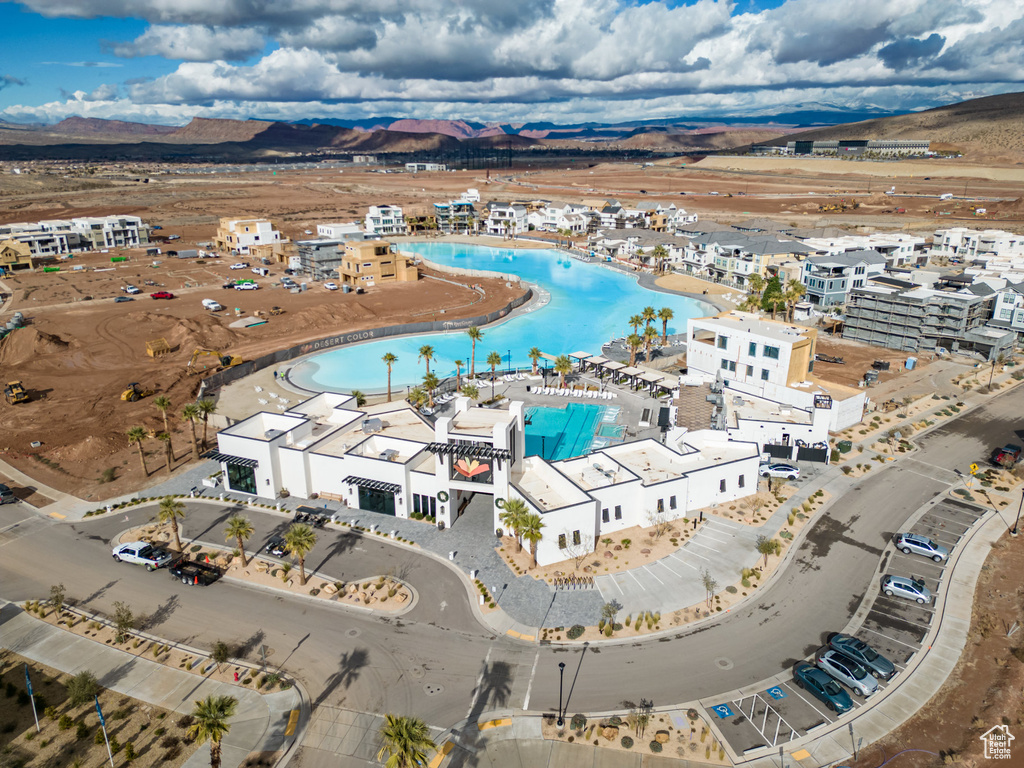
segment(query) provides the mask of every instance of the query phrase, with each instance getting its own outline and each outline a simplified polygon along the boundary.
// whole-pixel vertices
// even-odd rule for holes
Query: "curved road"
[[[307,563],[345,581],[393,570],[416,586],[420,599],[407,615],[394,619],[369,616],[311,600],[289,598],[229,581],[207,589],[190,589],[162,574],[113,562],[108,543],[114,534],[153,515],[152,506],[118,514],[76,524],[61,524],[33,516],[9,529],[26,512],[8,507],[0,509],[0,583],[6,599],[45,598],[52,583],[64,582],[70,596],[89,607],[111,613],[114,600],[126,601],[138,613],[150,614],[145,629],[170,639],[207,647],[217,640],[270,647],[269,660],[302,679],[315,704],[327,703],[359,710],[413,714],[443,728],[496,707],[528,707],[532,710],[555,710],[558,702],[558,661],[565,661],[569,711],[605,711],[642,697],[661,705],[715,695],[766,679],[820,646],[827,632],[843,629],[872,584],[883,546],[912,513],[956,479],[951,471],[988,456],[993,446],[1020,439],[1014,430],[1024,426],[1024,388],[997,397],[919,440],[920,450],[885,469],[875,468],[811,527],[788,566],[758,597],[716,622],[655,640],[604,645],[586,649],[539,646],[488,633],[472,613],[465,581],[437,559],[350,533],[325,531]],[[234,507],[193,504],[183,528],[187,537],[217,543]],[[282,518],[247,509],[257,529],[253,546],[288,524]]]

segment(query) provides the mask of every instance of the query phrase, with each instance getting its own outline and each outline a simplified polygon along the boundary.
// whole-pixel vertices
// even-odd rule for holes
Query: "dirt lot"
[[[928,366],[932,361],[930,353],[918,354],[898,351],[847,340],[824,333],[819,333],[816,349],[816,353],[842,358],[845,363],[839,364],[816,361],[814,365],[814,375],[823,381],[836,383],[855,388],[863,378],[865,372],[872,369],[872,363],[877,360],[890,363],[889,371],[879,371],[878,383],[890,381],[899,377],[908,358],[914,356],[917,360],[915,368],[920,369]]]
[[[983,570],[976,590],[970,638],[957,667],[941,691],[908,722],[879,742],[862,748],[854,768],[875,768],[891,758],[893,768],[927,768],[950,764],[973,766],[1002,763],[1007,766],[1024,764],[1024,749],[1018,743],[1024,719],[1021,691],[1024,686],[1024,641],[1019,630],[1011,638],[1006,635],[1013,623],[1024,622],[1024,590],[1017,575],[1024,566],[1024,538],[1013,539],[1005,534],[995,545]],[[996,725],[1007,725],[1018,740],[1011,748],[1012,757],[1004,762],[984,759],[981,735]]]
[[[5,766],[41,766],[45,768],[62,768],[73,765],[101,766],[108,762],[106,747],[101,735],[98,745],[95,738],[100,726],[93,702],[73,707],[68,703],[64,683],[70,678],[52,669],[5,650],[0,653],[0,683],[6,688],[0,700],[0,762]],[[129,742],[136,757],[130,764],[138,768],[157,766],[171,768],[182,765],[197,748],[186,739],[184,721],[178,715],[109,691],[98,694],[116,760],[124,764]],[[34,695],[43,700],[37,702],[40,732],[36,734],[30,700],[26,691],[24,665],[28,661]],[[46,714],[51,707],[53,718]]]

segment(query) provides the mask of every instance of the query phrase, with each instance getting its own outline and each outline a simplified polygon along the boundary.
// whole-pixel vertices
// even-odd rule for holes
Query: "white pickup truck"
[[[175,556],[163,549],[157,548],[146,542],[137,541],[120,544],[113,549],[113,557],[115,561],[143,565],[150,571],[169,565],[175,560]]]
[[[121,289],[125,294],[133,295],[140,294],[141,290],[137,287],[133,285],[129,284],[128,285],[122,286]]]

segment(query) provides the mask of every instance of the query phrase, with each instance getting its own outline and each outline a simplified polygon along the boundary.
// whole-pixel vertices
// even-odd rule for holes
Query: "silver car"
[[[936,562],[943,562],[948,558],[949,550],[926,537],[910,533],[899,533],[895,540],[895,547],[905,554],[915,554],[927,557]]]
[[[828,650],[817,657],[816,663],[819,668],[847,686],[856,693],[866,698],[878,691],[878,682],[862,665],[850,658],[834,650]]]
[[[887,575],[882,581],[882,591],[888,596],[896,596],[913,600],[920,604],[930,603],[932,596],[930,592],[926,587],[923,580]]]

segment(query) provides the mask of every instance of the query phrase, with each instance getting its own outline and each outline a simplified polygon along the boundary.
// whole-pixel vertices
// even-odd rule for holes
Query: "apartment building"
[[[882,275],[886,266],[886,258],[874,250],[859,250],[857,251],[846,251],[833,255],[808,257],[802,264],[802,272],[800,280],[806,288],[805,300],[824,307],[845,304],[850,289],[864,286],[867,280]]]
[[[462,199],[433,204],[435,219],[437,230],[445,234],[465,234],[474,231],[476,224],[476,212],[472,202]]]
[[[317,224],[317,236],[321,238],[340,241],[369,239],[368,233],[364,231],[358,222],[337,222],[321,224]]]
[[[925,238],[903,233],[876,233],[868,235],[851,235],[846,233],[837,236],[821,237],[809,237],[802,240],[803,244],[823,254],[832,255],[852,251],[875,251],[885,256],[887,267],[894,268],[927,264],[926,242]]]
[[[214,240],[215,247],[229,252],[234,255],[261,255],[269,249],[273,251],[273,246],[290,242],[273,225],[269,220],[221,218]]]
[[[135,248],[149,244],[149,231],[139,216],[108,216],[104,217],[85,217],[71,219],[71,229],[79,233],[85,248],[93,250],[116,248]]]
[[[369,207],[364,224],[365,231],[368,237],[378,237],[404,234],[408,231],[403,211],[400,206],[392,205],[377,205]]]
[[[528,211],[524,204],[514,203],[488,202],[485,211],[486,219],[484,223],[486,233],[495,236],[514,236],[528,230]]]
[[[28,247],[31,255],[39,257],[55,257],[78,251],[141,247],[149,244],[149,229],[138,216],[108,216],[104,217],[81,217],[70,220],[45,220],[28,223],[16,223],[0,225],[0,239],[14,240]]]
[[[981,230],[959,227],[935,230],[929,255],[934,258],[952,261],[972,261],[978,258],[1018,255],[1024,257],[1024,236],[1000,230],[991,229]]]
[[[439,163],[415,162],[405,163],[406,171],[415,173],[418,172],[430,172],[447,171],[447,165]]]
[[[939,350],[952,351],[977,351],[988,360],[1013,348],[1013,332],[999,333],[993,337],[990,333],[979,334],[991,320],[996,303],[996,294],[988,287],[956,287],[947,281],[948,288],[928,288],[892,279],[884,278],[871,281],[866,285],[851,290],[847,302],[843,337],[890,348],[914,352]]]
[[[390,243],[379,240],[345,242],[340,265],[336,268],[341,283],[358,287],[371,287],[380,282],[403,281],[418,281],[418,268],[403,254],[392,251]]]
[[[347,240],[339,239],[320,238],[316,239],[297,241],[295,244],[297,257],[293,268],[317,281],[335,280],[339,278],[341,265],[344,260],[344,247]]]

